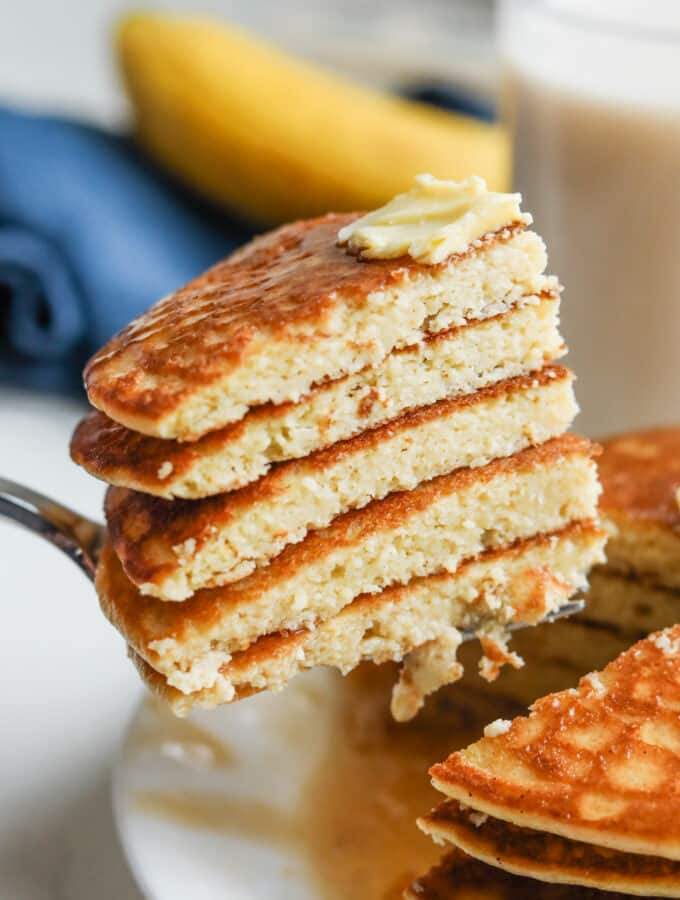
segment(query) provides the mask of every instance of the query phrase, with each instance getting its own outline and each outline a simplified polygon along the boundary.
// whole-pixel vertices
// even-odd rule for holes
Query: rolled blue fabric
[[[77,388],[84,359],[114,333],[167,292],[176,289],[249,238],[252,230],[232,221],[192,197],[157,171],[127,139],[75,121],[27,114],[0,108],[0,381],[58,390]]]

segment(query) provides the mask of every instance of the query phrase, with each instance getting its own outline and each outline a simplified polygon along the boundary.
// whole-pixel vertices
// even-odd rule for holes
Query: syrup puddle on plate
[[[389,696],[396,675],[393,667],[367,665],[342,678],[335,672],[309,673],[296,679],[283,693],[267,697],[267,715],[257,711],[250,722],[246,707],[257,697],[212,713],[201,713],[201,726],[194,720],[178,720],[151,700],[125,749],[126,755],[155,754],[190,772],[179,787],[142,787],[129,793],[129,803],[134,813],[225,836],[277,848],[282,858],[290,860],[290,872],[301,863],[313,897],[328,900],[397,900],[408,883],[435,863],[443,852],[418,830],[416,820],[440,799],[429,783],[428,768],[455,749],[477,739],[486,722],[509,711],[501,700],[465,707],[453,688],[440,692],[413,723],[397,724],[389,716]],[[301,756],[293,775],[276,762],[292,750]],[[281,780],[298,781],[286,798],[276,797],[278,766]],[[240,707],[241,722],[229,721],[229,712]],[[210,789],[201,783],[201,769],[209,773]],[[280,873],[282,880],[290,874],[285,868]],[[252,756],[264,752],[261,761]]]

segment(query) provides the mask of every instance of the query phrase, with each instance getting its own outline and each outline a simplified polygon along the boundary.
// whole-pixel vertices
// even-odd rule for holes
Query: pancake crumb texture
[[[336,516],[397,491],[411,490],[419,484],[459,468],[483,465],[559,435],[568,428],[577,410],[573,394],[572,379],[567,370],[555,367],[537,376],[529,376],[459,401],[443,401],[388,425],[298,461],[282,464],[256,483],[237,492],[190,503],[170,502],[116,487],[109,491],[106,507],[110,538],[128,576],[145,593],[167,600],[184,600],[200,589],[239,580],[277,555],[286,545],[301,541],[309,531],[326,527]]]
[[[476,470],[462,470],[421,485],[410,492],[391,495],[364,508],[339,517],[327,528],[311,533],[304,542],[290,546],[265,567],[237,583],[200,591],[184,603],[169,603],[141,595],[121,572],[115,587],[107,583],[106,568],[101,566],[98,581],[103,610],[137,651],[170,680],[181,681],[182,690],[194,691],[213,683],[220,667],[261,635],[282,630],[313,626],[335,614],[359,594],[378,592],[392,584],[408,582],[411,578],[455,569],[466,558],[542,532],[550,532],[595,515],[599,488],[591,444],[568,435]]]
[[[436,266],[424,266],[402,260],[357,262],[334,244],[339,225],[352,217],[330,216],[288,226],[259,238],[175,294],[158,303],[109,342],[88,364],[84,376],[90,402],[115,420],[139,432],[163,438],[190,440],[242,418],[252,406],[298,400],[315,384],[375,365],[394,349],[420,342],[427,335],[506,311],[523,298],[558,288],[555,279],[542,274],[546,264],[545,244],[533,231],[507,232],[507,239],[490,238],[479,248]]]
[[[198,498],[237,489],[263,476],[274,463],[301,457],[398,417],[406,411],[428,405],[449,397],[470,394],[493,383],[538,370],[567,352],[559,332],[559,296],[526,296],[505,314],[443,332],[420,343],[392,353],[375,366],[311,389],[296,402],[252,408],[239,423],[212,432],[195,441],[182,443],[135,433],[99,412],[90,413],[77,428],[71,444],[72,458],[95,476],[107,482],[167,498]]]
[[[141,660],[137,663],[151,688],[162,695],[180,715],[195,705],[208,708],[263,690],[281,690],[297,673],[316,666],[334,666],[345,674],[365,659],[379,663],[401,660],[414,649],[439,638],[451,629],[483,629],[487,623],[502,624],[532,622],[532,610],[526,606],[521,582],[527,573],[544,572],[567,586],[567,596],[585,585],[589,566],[602,559],[604,533],[591,521],[582,521],[555,533],[536,536],[463,562],[453,573],[444,573],[413,579],[407,584],[390,587],[377,594],[359,596],[336,615],[311,628],[265,635],[220,667],[213,685],[188,694],[178,690]]]

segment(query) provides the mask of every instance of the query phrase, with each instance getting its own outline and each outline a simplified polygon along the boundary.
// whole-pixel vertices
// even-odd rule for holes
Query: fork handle
[[[22,526],[56,546],[81,568],[89,578],[93,580],[98,555],[104,531],[102,526],[52,499],[32,489],[0,476],[0,518],[4,518]]]

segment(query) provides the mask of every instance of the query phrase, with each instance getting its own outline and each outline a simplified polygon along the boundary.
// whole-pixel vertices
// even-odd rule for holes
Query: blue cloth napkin
[[[74,121],[31,115],[0,108],[0,382],[57,390],[77,390],[83,363],[107,338],[166,293],[189,280],[251,236],[251,232],[195,200],[152,167],[128,139]]]
[[[163,295],[177,288],[252,236],[253,230],[226,217],[170,180],[148,161],[130,139],[64,118],[31,115],[0,107],[0,383],[20,384],[44,390],[79,390],[83,362],[108,338]],[[492,118],[494,112],[463,91],[438,83],[397,87],[401,95],[482,118]]]

